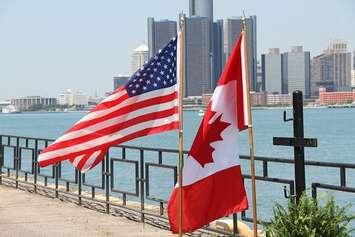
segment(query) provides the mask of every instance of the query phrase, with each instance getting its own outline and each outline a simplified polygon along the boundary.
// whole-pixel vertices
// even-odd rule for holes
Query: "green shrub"
[[[349,230],[348,225],[352,220],[355,220],[355,216],[347,213],[349,209],[350,205],[342,207],[337,206],[332,196],[328,197],[324,206],[318,205],[317,200],[310,198],[304,193],[297,204],[292,197],[289,201],[287,209],[277,203],[273,209],[273,216],[270,224],[265,225],[266,236],[271,237],[348,237],[353,230]]]

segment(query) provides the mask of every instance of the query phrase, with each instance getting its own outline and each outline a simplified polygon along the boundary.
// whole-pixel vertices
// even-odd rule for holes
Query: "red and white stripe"
[[[49,146],[39,155],[38,159],[40,166],[45,166],[69,159],[80,171],[84,172],[96,166],[104,157],[109,147],[139,137],[179,128],[178,127],[178,100],[177,85],[171,87],[145,93],[137,96],[129,97],[124,87],[120,88],[113,94],[104,100],[89,113],[71,127],[68,131]]]

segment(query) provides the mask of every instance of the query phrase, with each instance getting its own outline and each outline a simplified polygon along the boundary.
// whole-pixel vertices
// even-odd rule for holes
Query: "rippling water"
[[[307,160],[351,163],[355,163],[355,109],[304,109],[305,137],[318,138],[318,148],[305,148]],[[82,117],[85,113],[24,113],[20,114],[0,114],[0,134],[45,138],[57,138],[76,121]],[[283,109],[267,109],[263,110],[253,110],[253,122],[255,137],[255,155],[260,156],[269,156],[293,159],[293,148],[289,147],[273,146],[272,141],[273,136],[293,136],[292,122],[284,123],[282,119]],[[259,215],[265,219],[269,216],[274,202],[286,203],[283,194],[283,185],[257,181],[257,199]],[[150,180],[151,188],[151,195],[167,199],[173,186],[171,171],[152,168]],[[126,144],[159,148],[177,148],[177,131],[137,139]],[[339,185],[339,169],[331,168],[307,167],[306,176],[308,187],[311,182],[318,182]],[[134,178],[132,166],[116,163],[115,168],[115,186],[127,190],[133,191]],[[189,149],[201,119],[195,111],[186,111],[184,117],[184,148]],[[269,176],[274,177],[292,179],[294,175],[293,167],[289,165],[269,164]],[[338,192],[332,192],[338,202],[342,204],[350,202],[355,206],[355,194],[349,194]],[[242,132],[239,146],[242,154],[248,155],[247,132]],[[100,183],[99,168],[88,173],[88,181],[94,183]],[[347,186],[355,187],[355,170],[347,170]],[[176,164],[176,156],[165,157],[164,162],[168,164]],[[243,173],[249,173],[249,163],[245,161],[241,162]],[[133,151],[126,154],[133,159],[138,158],[138,153]],[[250,182],[246,179],[246,188],[251,202],[250,187]],[[261,163],[257,163],[257,174],[261,175],[262,169]],[[156,154],[145,154],[156,162]],[[70,165],[66,165],[64,172],[71,173]],[[113,151],[112,155],[119,157],[120,153]],[[288,116],[292,117],[292,111],[288,109]],[[355,214],[355,208],[350,209]],[[10,161],[5,159],[5,164]],[[250,211],[246,215],[251,216]]]

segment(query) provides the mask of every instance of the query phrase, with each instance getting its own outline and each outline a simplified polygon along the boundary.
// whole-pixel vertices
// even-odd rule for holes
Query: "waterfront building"
[[[267,97],[266,100],[267,105],[274,106],[276,105],[281,106],[288,106],[292,104],[292,98],[291,94],[283,94],[271,93],[267,93]]]
[[[256,91],[263,92],[261,91],[265,91],[265,86],[263,85],[262,72],[262,66],[260,62],[258,60],[257,62],[257,87]]]
[[[285,94],[291,93],[296,90],[299,90],[303,92],[305,98],[310,98],[310,52],[304,51],[302,46],[293,46],[290,51],[282,54],[282,93]]]
[[[125,75],[118,74],[118,75],[113,77],[113,91],[117,90],[120,87],[126,84],[127,80],[128,81],[130,77],[131,76]]]
[[[249,66],[250,70],[249,70],[251,85],[251,90],[256,91],[257,89],[257,35],[256,28],[257,30],[256,16],[254,15],[246,18],[247,34],[248,58]],[[224,66],[234,47],[235,41],[240,34],[242,30],[242,18],[240,17],[238,18],[229,18],[223,20],[223,52],[222,65]]]
[[[281,94],[282,92],[282,65],[281,56],[279,48],[270,48],[266,54],[262,54],[261,57],[262,67],[261,65],[262,77],[262,86],[263,90],[272,93],[277,93]]]
[[[323,53],[317,56],[312,59],[312,95],[317,96],[317,91],[318,93],[320,87],[324,87],[328,91],[349,91],[351,88],[351,53],[347,49],[347,44],[343,41],[339,40],[335,40],[330,43]]]
[[[177,33],[177,25],[176,21],[167,20],[163,20],[155,21],[153,17],[149,17],[147,20],[148,30],[148,40],[149,58],[153,56],[158,53],[158,51],[164,47],[172,38],[176,37]]]
[[[209,93],[212,91],[211,72],[210,49],[210,22],[208,18],[204,17],[193,16],[191,17],[187,17],[185,23],[186,30],[185,45],[186,49],[185,66],[186,79],[185,88],[185,97],[190,96],[200,96],[205,93]]]
[[[73,93],[71,89],[67,89],[66,91],[61,92],[58,96],[58,104],[61,105],[72,106],[74,103],[74,98]]]
[[[67,89],[66,91],[61,92],[58,96],[58,105],[65,106],[84,106],[88,105],[88,102],[89,98],[87,94],[80,90],[79,90],[74,93],[73,93],[71,89]]]
[[[354,102],[355,100],[355,89],[354,89],[351,91],[332,92],[328,92],[327,93],[326,88],[320,87],[319,90],[319,104],[321,105],[325,105],[344,104],[349,104]]]
[[[144,63],[148,61],[148,46],[143,44],[144,45],[141,45],[135,49],[134,50],[132,55],[131,70],[131,74],[133,74],[140,68],[144,65]]]
[[[353,90],[355,87],[355,69],[353,70],[352,71],[352,83],[351,84]]]
[[[73,101],[75,106],[87,106],[88,104],[88,98],[89,98],[87,94],[80,90],[79,90],[75,92],[73,96]]]
[[[17,109],[21,111],[26,110],[33,110],[40,109],[44,107],[49,107],[56,106],[57,104],[57,100],[58,99],[49,97],[33,96],[25,96],[27,97],[17,98],[11,99],[11,104],[15,106],[16,108]]]
[[[251,106],[265,106],[267,103],[267,93],[265,92],[259,92],[251,91],[250,94],[250,98]]]

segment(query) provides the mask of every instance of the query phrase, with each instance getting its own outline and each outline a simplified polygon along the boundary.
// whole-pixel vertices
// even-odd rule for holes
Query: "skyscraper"
[[[191,17],[193,16],[206,17],[211,21],[213,22],[213,0],[190,0],[189,3],[189,16]]]
[[[131,69],[131,74],[135,73],[138,68],[142,67],[144,63],[148,60],[148,47],[145,45],[140,45],[140,46],[136,48],[133,52],[132,56]]]
[[[325,49],[323,53],[317,56],[312,59],[312,95],[316,96],[318,95],[319,87],[324,87],[328,92],[337,91],[349,91],[351,88],[351,52],[347,52],[347,44],[343,41],[338,40],[331,42],[327,49]]]
[[[118,75],[113,77],[113,91],[117,90],[117,89],[123,85],[125,85],[128,80],[131,77],[127,75],[123,75],[119,74]]]
[[[174,21],[169,20],[165,20],[155,21],[153,17],[149,17],[147,21],[148,27],[148,39],[149,57],[153,56],[168,43],[171,39],[177,35],[177,23]]]
[[[281,55],[279,49],[280,48],[273,48],[269,49],[267,54],[263,54],[261,55],[262,67],[262,89],[268,92],[273,93],[282,93],[282,70]]]
[[[306,98],[310,98],[310,52],[304,52],[302,46],[293,46],[290,52],[282,53],[282,93],[291,93],[296,90],[301,90]]]
[[[186,54],[186,69],[186,81],[185,96],[200,96],[204,93],[210,93],[212,89],[211,76],[210,42],[210,20],[206,17],[191,16],[193,17],[186,18],[185,24],[186,30],[185,46]]]
[[[248,61],[250,70],[251,90],[256,91],[257,89],[257,45],[256,38],[257,40],[256,31],[256,15],[246,18],[247,32]],[[225,64],[233,49],[235,42],[237,38],[240,34],[242,30],[242,18],[231,18],[223,20],[223,52],[224,54],[222,60],[222,65]]]

